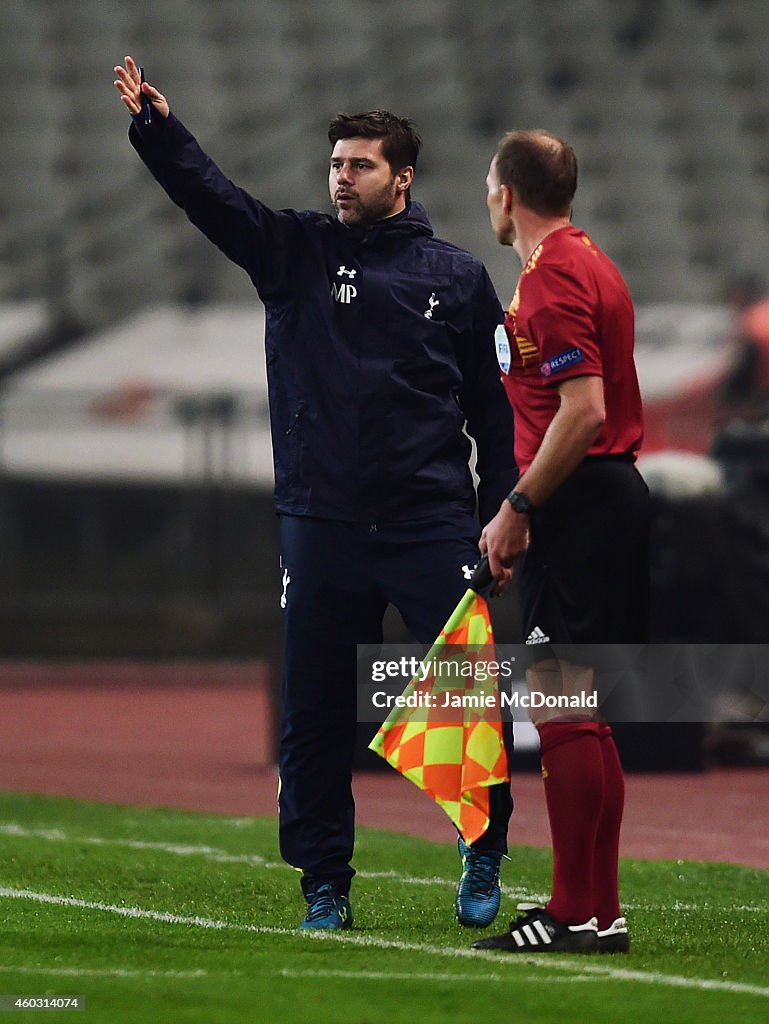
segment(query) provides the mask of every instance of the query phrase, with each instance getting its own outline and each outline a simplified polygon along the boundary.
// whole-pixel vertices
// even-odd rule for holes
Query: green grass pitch
[[[577,1021],[593,1024],[720,1024],[733,1020],[749,1024],[769,1021],[769,872],[707,863],[623,861],[622,892],[634,940],[627,957],[514,956],[470,951],[475,934],[460,927],[453,918],[453,898],[459,863],[448,823],[445,845],[367,829],[359,832],[353,902],[357,926],[350,932],[312,936],[294,931],[302,913],[297,874],[279,860],[275,820],[239,819],[6,794],[0,796],[0,996],[84,996],[84,1011],[14,1010],[6,1018],[115,1024],[162,1021],[219,1024],[306,1022],[357,1024],[469,1021],[480,1024]],[[505,894],[498,930],[515,914],[515,901],[546,894],[550,871],[549,852],[514,846],[502,869]]]

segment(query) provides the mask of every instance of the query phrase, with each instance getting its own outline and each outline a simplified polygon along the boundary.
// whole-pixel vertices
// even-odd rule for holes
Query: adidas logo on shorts
[[[528,645],[533,645],[546,643],[550,643],[550,637],[544,633],[542,629],[537,626],[531,632],[525,642]]]

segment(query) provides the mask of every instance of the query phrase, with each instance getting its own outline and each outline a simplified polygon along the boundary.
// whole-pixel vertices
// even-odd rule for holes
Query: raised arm
[[[123,102],[133,117],[141,113],[141,97],[142,91],[151,102],[153,107],[163,118],[167,118],[170,112],[169,104],[166,99],[158,90],[148,83],[141,83],[140,69],[130,55],[125,57],[125,67],[118,65],[113,69],[117,77],[114,84],[120,95]]]
[[[203,150],[182,123],[171,113],[166,98],[151,84],[141,82],[140,69],[129,55],[123,67],[115,67],[115,85],[125,106],[132,116],[129,139],[150,172],[175,204],[183,209],[190,221],[229,258],[248,273],[263,300],[275,299],[293,286],[297,252],[302,249],[302,230],[299,216],[293,211],[274,211],[232,182]],[[148,97],[158,115],[145,124],[141,116],[142,94]]]

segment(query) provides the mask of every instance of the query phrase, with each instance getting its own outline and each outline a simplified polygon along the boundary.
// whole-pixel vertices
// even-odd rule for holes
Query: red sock
[[[552,895],[546,909],[553,918],[563,924],[582,924],[594,915],[593,894],[594,856],[596,837],[603,802],[604,772],[597,722],[549,721],[539,726],[543,775],[553,848],[553,876]]]
[[[597,831],[593,870],[593,881],[594,913],[598,918],[598,929],[607,929],[620,914],[618,890],[618,867],[620,831],[624,806],[624,774],[610,726],[600,722],[599,733],[604,772],[604,790],[603,803]]]

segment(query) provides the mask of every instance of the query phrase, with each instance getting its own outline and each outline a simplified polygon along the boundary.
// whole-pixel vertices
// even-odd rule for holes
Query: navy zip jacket
[[[492,518],[515,479],[512,416],[499,377],[493,336],[504,315],[484,266],[470,254],[435,238],[423,207],[413,202],[400,214],[363,228],[345,226],[334,217],[312,211],[272,210],[227,179],[174,114],[145,126],[135,117],[128,136],[151,173],[199,229],[249,275],[265,305],[268,385],[275,475],[275,505],[279,513],[346,521],[458,520],[475,510],[475,494],[468,464],[470,445],[462,427],[476,439],[480,520]]]

